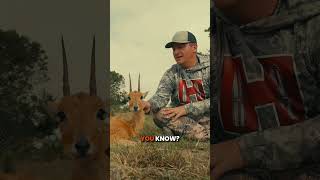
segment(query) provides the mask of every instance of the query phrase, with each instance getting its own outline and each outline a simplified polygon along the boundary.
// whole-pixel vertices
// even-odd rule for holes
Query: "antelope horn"
[[[61,35],[62,52],[63,58],[63,95],[65,96],[69,96],[70,94],[70,89],[68,77],[68,66],[67,62],[66,53],[65,49],[63,36]]]
[[[97,94],[96,85],[95,67],[95,35],[93,38],[92,52],[91,59],[91,63],[90,78],[90,84],[89,82],[90,90],[90,95],[93,96]]]
[[[132,88],[131,79],[130,72],[129,75],[129,81],[130,87],[129,88],[129,92],[132,92]]]
[[[138,85],[138,90],[140,93],[140,74],[139,72]]]

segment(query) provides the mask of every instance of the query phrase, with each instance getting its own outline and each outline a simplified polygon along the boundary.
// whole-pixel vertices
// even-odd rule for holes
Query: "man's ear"
[[[144,93],[143,94],[143,98],[144,98],[148,95],[148,91]]]
[[[195,43],[193,43],[193,49],[196,54],[197,51],[197,44]]]
[[[188,44],[192,50],[193,53],[197,53],[197,43],[190,43]]]

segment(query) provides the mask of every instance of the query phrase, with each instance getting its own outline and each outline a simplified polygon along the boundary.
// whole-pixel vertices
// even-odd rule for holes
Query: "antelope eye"
[[[66,114],[62,111],[61,111],[57,113],[57,117],[59,118],[59,122],[62,122],[66,120]]]
[[[129,101],[131,99],[129,95],[128,98]]]
[[[140,99],[143,99],[143,96],[141,96]]]
[[[99,109],[96,115],[97,119],[102,120],[106,119],[107,118],[107,114],[106,111],[102,110],[104,109]]]

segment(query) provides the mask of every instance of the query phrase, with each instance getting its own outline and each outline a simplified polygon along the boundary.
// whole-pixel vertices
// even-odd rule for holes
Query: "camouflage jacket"
[[[215,53],[213,57],[214,68],[212,72],[213,79],[212,98],[213,138],[213,143],[236,137],[239,138],[241,153],[250,166],[266,168],[273,170],[278,170],[301,167],[301,165],[310,164],[320,161],[320,104],[320,47],[319,35],[320,31],[320,2],[312,0],[279,0],[277,8],[273,15],[242,26],[234,25],[217,10],[216,29],[213,46]]]
[[[206,56],[198,56],[198,61],[197,65],[189,69],[183,69],[180,65],[176,64],[172,65],[172,67],[165,72],[160,82],[156,92],[149,101],[151,105],[151,109],[154,113],[166,106],[171,99],[170,107],[174,107],[184,105],[187,112],[191,117],[197,117],[205,114],[209,112],[210,101],[209,80],[210,71],[209,60]]]

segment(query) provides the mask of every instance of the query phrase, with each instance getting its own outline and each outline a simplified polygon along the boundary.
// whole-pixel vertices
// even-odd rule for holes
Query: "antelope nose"
[[[90,147],[90,145],[87,139],[88,138],[82,138],[84,137],[80,138],[76,144],[75,143],[75,147],[79,155],[82,157],[86,156]]]
[[[134,106],[134,110],[135,112],[138,111],[138,106]]]

